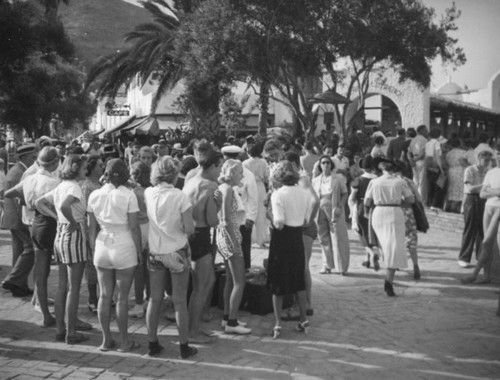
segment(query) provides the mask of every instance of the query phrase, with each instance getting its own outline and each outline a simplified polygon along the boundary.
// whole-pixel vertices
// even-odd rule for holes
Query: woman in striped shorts
[[[36,205],[40,210],[55,207],[57,217],[57,232],[54,245],[55,258],[59,266],[59,285],[57,291],[55,306],[56,324],[57,332],[56,341],[64,341],[68,344],[75,344],[87,340],[88,336],[76,332],[80,287],[86,262],[90,257],[86,228],[86,204],[83,192],[78,182],[85,179],[86,163],[86,155],[69,155],[65,160],[61,169],[60,176],[62,181],[55,189],[38,200]],[[67,326],[65,326],[65,317],[67,313]]]

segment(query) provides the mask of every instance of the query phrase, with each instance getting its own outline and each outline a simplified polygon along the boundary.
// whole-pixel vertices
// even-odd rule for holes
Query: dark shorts
[[[52,254],[55,239],[57,231],[57,221],[51,217],[45,216],[39,213],[36,213],[31,229],[31,234],[34,245],[38,250],[44,251],[48,251]]]
[[[189,243],[191,251],[191,257],[192,261],[196,261],[204,256],[212,253],[213,249],[210,232],[211,227],[200,227],[195,229],[194,233],[189,237]]]

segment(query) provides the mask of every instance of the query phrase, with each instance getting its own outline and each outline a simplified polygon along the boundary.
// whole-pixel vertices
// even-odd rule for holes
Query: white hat
[[[83,142],[81,146],[85,154],[86,152],[87,154],[87,150],[88,151],[90,147],[90,143],[88,142]]]
[[[239,146],[233,145],[230,145],[222,147],[221,152],[224,154],[238,154],[242,152],[242,150]]]

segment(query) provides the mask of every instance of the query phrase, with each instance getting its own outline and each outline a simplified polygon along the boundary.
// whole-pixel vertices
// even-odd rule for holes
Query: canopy
[[[122,132],[126,133],[130,133],[132,135],[138,134],[139,135],[147,135],[158,136],[160,131],[158,122],[155,117],[149,116],[138,123],[134,123],[131,125],[123,129]]]
[[[317,103],[330,104],[346,104],[351,102],[350,100],[334,91],[335,90],[328,90],[324,92],[316,94],[312,97],[308,99],[308,102],[313,104]]]

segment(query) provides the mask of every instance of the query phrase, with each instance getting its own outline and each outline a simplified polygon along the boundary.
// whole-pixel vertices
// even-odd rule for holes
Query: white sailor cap
[[[224,154],[238,154],[242,152],[242,150],[239,146],[233,145],[229,145],[221,148],[221,152]]]

